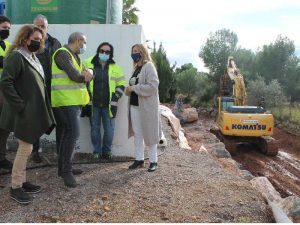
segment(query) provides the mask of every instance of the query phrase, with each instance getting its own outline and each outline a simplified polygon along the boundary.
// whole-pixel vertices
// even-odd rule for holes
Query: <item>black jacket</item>
[[[55,51],[61,47],[61,43],[55,38],[48,34],[47,33],[49,45],[48,49],[44,48],[42,51],[42,52],[37,53],[36,55],[40,62],[43,68],[45,76],[45,81],[47,89],[48,95],[50,98],[51,96],[51,80],[52,74],[51,69],[52,61],[52,57]]]

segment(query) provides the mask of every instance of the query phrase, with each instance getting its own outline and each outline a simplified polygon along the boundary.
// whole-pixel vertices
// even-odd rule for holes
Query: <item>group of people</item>
[[[101,43],[96,50],[96,54],[86,60],[81,60],[79,55],[85,52],[87,45],[87,38],[82,32],[73,32],[68,39],[68,44],[62,47],[58,40],[48,34],[48,22],[46,16],[38,15],[34,20],[32,25],[25,25],[20,28],[12,45],[4,39],[8,39],[11,22],[6,16],[0,16],[0,59],[1,75],[0,86],[1,94],[0,139],[0,168],[12,168],[12,182],[10,190],[10,197],[23,205],[32,202],[31,193],[37,193],[41,191],[41,186],[26,181],[26,166],[30,153],[36,162],[40,162],[39,147],[39,139],[44,134],[50,134],[55,127],[56,131],[56,142],[58,158],[58,176],[62,177],[64,184],[68,187],[76,187],[77,183],[74,176],[83,172],[72,167],[72,159],[76,142],[80,134],[79,122],[81,111],[83,106],[90,104],[92,109],[90,120],[91,126],[91,138],[95,157],[108,159],[112,157],[111,152],[118,102],[124,93],[129,97],[128,137],[134,136],[134,142],[136,159],[128,169],[136,169],[144,166],[144,144],[150,148],[150,163],[148,171],[153,173],[157,168],[157,145],[161,137],[158,87],[159,83],[158,75],[147,48],[142,44],[135,44],[132,48],[131,52],[134,68],[132,75],[127,86],[122,70],[114,60],[114,48],[110,43],[106,42]],[[6,142],[10,132],[13,132],[19,144],[13,164],[5,158]],[[104,131],[102,144],[100,129],[102,123]]]

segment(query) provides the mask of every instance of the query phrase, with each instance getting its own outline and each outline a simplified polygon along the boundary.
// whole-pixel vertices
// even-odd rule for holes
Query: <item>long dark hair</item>
[[[111,50],[110,56],[107,62],[107,64],[115,64],[115,61],[113,60],[114,54],[114,49],[112,45],[110,43],[106,42],[102,42],[98,47],[96,51],[96,55],[93,58],[91,62],[93,63],[91,64],[98,65],[99,65],[99,52],[102,46],[106,45],[110,47],[110,52]]]

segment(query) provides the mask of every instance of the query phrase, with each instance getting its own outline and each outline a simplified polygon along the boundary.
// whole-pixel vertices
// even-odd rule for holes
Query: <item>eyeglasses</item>
[[[100,49],[100,51],[98,51],[102,54],[105,53],[106,55],[110,55],[111,53],[111,51],[110,50],[106,50]]]

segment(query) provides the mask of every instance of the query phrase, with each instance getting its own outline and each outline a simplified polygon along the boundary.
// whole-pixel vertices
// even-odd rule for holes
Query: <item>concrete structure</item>
[[[133,66],[131,56],[130,58],[132,44],[141,43],[145,43],[145,39],[141,25],[117,25],[113,24],[107,25],[93,24],[83,25],[85,24],[75,25],[55,25],[49,24],[49,33],[58,39],[62,44],[66,44],[69,36],[72,32],[79,31],[87,35],[87,50],[85,54],[81,55],[82,60],[90,56],[94,55],[99,44],[104,41],[110,42],[114,47],[114,59],[122,68],[127,82],[131,76]],[[115,133],[112,150],[113,155],[120,156],[134,156],[133,139],[128,139],[128,133],[127,131],[128,127],[127,110],[128,96],[124,96],[119,100],[118,111],[116,121]],[[81,134],[77,148],[79,152],[92,152],[93,150],[90,139],[90,126],[88,118],[81,118]],[[22,25],[12,25],[11,34],[8,41],[12,41],[16,33]],[[42,136],[50,141],[56,140],[54,132],[49,136]]]

